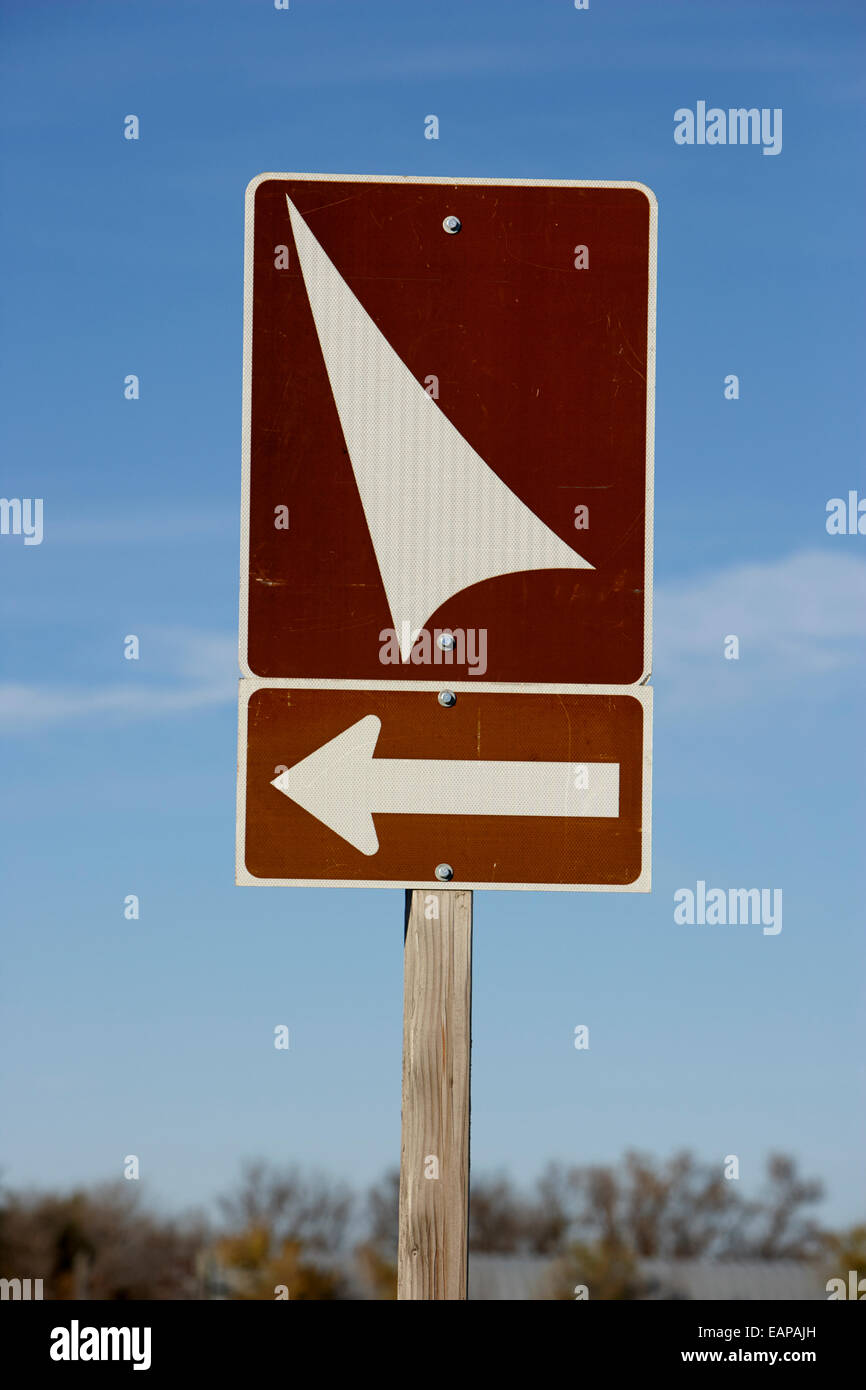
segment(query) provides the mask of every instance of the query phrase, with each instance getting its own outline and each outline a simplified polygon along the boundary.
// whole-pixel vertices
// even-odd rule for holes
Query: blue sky
[[[548,1161],[614,1161],[629,1146],[662,1156],[684,1146],[713,1162],[738,1154],[744,1191],[753,1192],[768,1151],[788,1150],[827,1185],[827,1220],[863,1219],[863,700],[866,536],[828,536],[826,500],[866,486],[862,459],[864,14],[860,3],[684,3],[596,0],[582,13],[566,0],[422,4],[297,0],[281,13],[268,0],[2,4],[3,496],[44,498],[45,539],[38,547],[0,535],[4,1135],[0,1152],[7,1182],[61,1187],[119,1176],[125,1154],[139,1154],[144,1187],[168,1206],[204,1201],[230,1184],[246,1155],[319,1165],[362,1186],[399,1160],[403,895],[371,890],[236,889],[233,879],[244,186],[261,170],[626,179],[649,183],[660,201],[656,425],[654,888],[652,895],[476,895],[472,1165],[529,1180]],[[784,930],[676,925],[672,894],[702,879],[710,885],[783,888]],[[697,104],[783,108],[783,151],[674,144],[674,110]],[[141,400],[123,400],[126,373],[141,376]],[[292,1030],[288,1054],[271,1046],[277,1023]],[[141,661],[122,659],[127,633],[140,636]],[[121,138],[126,114],[140,116],[141,140]],[[740,636],[740,661],[723,660],[723,638]],[[578,1023],[590,1025],[590,1051],[571,1045]],[[123,918],[128,893],[141,896],[140,921]],[[740,376],[740,400],[723,399],[726,374]],[[440,116],[440,140],[424,140],[426,114]]]

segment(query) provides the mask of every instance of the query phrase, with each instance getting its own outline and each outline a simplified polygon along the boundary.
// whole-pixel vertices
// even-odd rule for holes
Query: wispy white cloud
[[[834,696],[866,672],[866,560],[842,549],[857,538],[839,537],[839,551],[806,551],[765,563],[741,564],[697,579],[657,586],[655,601],[654,683],[662,689],[667,708],[700,710],[721,703],[742,703],[787,694],[796,696],[808,691],[809,699]],[[731,634],[739,638],[740,660],[724,659],[724,639]]]
[[[20,728],[70,721],[103,713],[119,714],[131,719],[156,717],[168,713],[179,713],[225,702],[228,697],[224,692],[215,688],[201,687],[173,690],[151,686],[143,686],[136,690],[122,687],[103,687],[90,690],[63,688],[52,689],[6,682],[0,685],[0,726]]]
[[[139,720],[182,714],[235,701],[238,681],[237,642],[234,636],[175,630],[162,630],[146,635],[147,666],[135,667],[136,679],[96,685],[59,685],[0,682],[0,731],[23,731],[47,725],[75,722],[102,715],[124,720]],[[160,670],[161,679],[151,679],[148,670]]]

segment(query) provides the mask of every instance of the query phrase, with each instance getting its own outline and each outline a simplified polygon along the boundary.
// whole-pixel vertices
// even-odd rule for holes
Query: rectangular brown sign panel
[[[454,705],[444,707],[433,690],[317,690],[249,681],[242,686],[238,882],[250,884],[332,884],[394,887],[527,888],[647,891],[649,883],[650,690],[553,694],[458,689]]]
[[[244,675],[344,683],[437,681],[428,651],[438,629],[462,635],[453,677],[509,684],[630,684],[645,681],[650,672],[651,478],[656,202],[641,184],[338,177],[264,173],[248,189],[245,372],[245,484],[240,661]]]

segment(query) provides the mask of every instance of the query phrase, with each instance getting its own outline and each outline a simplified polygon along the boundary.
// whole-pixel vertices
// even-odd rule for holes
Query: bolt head
[[[457,234],[461,229],[462,225],[460,219],[453,215],[449,215],[444,220],[442,225],[445,231],[450,234]]]
[[[444,632],[439,635],[437,642],[440,649],[444,651],[453,650],[456,646],[456,639],[453,633],[449,632]]]
[[[451,866],[443,863],[436,866],[435,875],[438,880],[445,882],[450,881],[453,877],[454,872]]]
[[[457,698],[455,693],[447,690],[439,693],[438,698],[440,705],[446,708],[453,707],[456,703]]]

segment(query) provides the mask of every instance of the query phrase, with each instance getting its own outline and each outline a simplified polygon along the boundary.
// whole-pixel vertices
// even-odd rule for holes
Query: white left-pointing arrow
[[[373,813],[477,815],[482,816],[617,817],[619,813],[619,763],[609,763],[373,758],[381,723],[379,717],[369,714],[273,780],[271,784],[365,855],[377,854],[379,843],[373,819]]]

